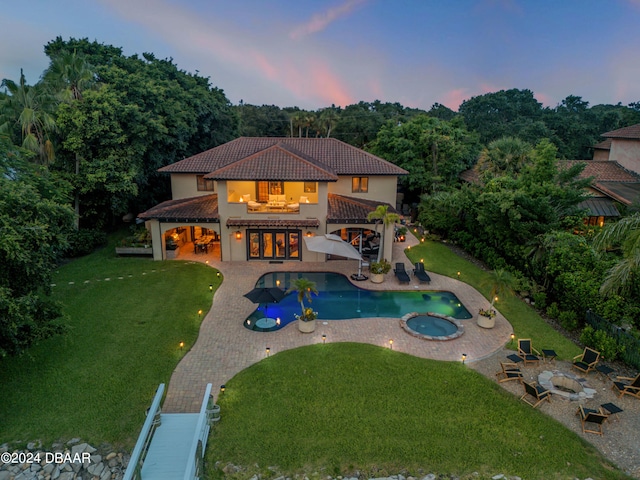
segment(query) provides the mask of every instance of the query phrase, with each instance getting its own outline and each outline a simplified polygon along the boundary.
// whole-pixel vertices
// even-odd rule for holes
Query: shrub
[[[538,293],[533,293],[532,297],[536,308],[542,310],[546,309],[547,303],[547,296],[545,292],[536,292]]]
[[[97,248],[105,245],[107,241],[106,233],[96,229],[81,229],[79,230],[74,230],[68,234],[69,245],[65,252],[68,257],[78,257],[86,255],[92,252]]]
[[[560,311],[557,303],[553,302],[547,308],[546,312],[547,316],[553,319],[557,319],[560,313]]]
[[[561,311],[558,316],[558,320],[562,327],[569,331],[577,330],[578,326],[578,319],[577,314],[573,311]]]
[[[594,328],[590,326],[586,326],[583,330],[580,337],[581,342],[587,346],[599,351],[602,357],[610,361],[615,360],[620,353],[624,352],[624,346],[618,344],[615,338],[609,335],[604,330],[594,330]]]
[[[391,264],[385,259],[384,259],[379,262],[375,261],[371,263],[369,268],[371,273],[376,274],[388,274],[391,269]]]

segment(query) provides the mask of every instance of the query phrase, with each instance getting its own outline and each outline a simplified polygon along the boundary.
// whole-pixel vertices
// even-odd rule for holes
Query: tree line
[[[533,146],[541,143],[561,158],[590,158],[592,148],[602,132],[640,122],[640,103],[591,106],[579,97],[569,96],[554,108],[543,107],[530,90],[508,90],[477,96],[463,102],[458,113],[436,102],[429,111],[377,100],[339,107],[333,105],[313,111],[270,105],[231,104],[222,90],[212,85],[210,79],[180,70],[172,59],[157,59],[151,52],[126,57],[120,48],[85,39],[57,38],[43,47],[50,65],[35,84],[30,85],[22,73],[17,80],[3,79],[0,90],[0,265],[4,265],[0,283],[0,356],[20,352],[33,341],[59,330],[60,308],[49,301],[48,293],[51,270],[62,257],[85,253],[104,239],[104,232],[122,225],[121,216],[141,211],[170,197],[169,179],[156,171],[161,167],[242,136],[331,137],[372,152],[410,171],[401,181],[404,192],[422,202],[426,226],[429,208],[459,211],[452,205],[432,203],[470,187],[459,188],[459,174],[478,163],[491,172],[490,143],[509,136]],[[493,184],[515,189],[505,180]],[[470,212],[457,212],[465,218]]]

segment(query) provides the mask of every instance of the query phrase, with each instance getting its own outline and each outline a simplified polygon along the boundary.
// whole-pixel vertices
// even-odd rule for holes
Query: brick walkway
[[[202,255],[186,255],[180,254],[180,260],[208,261],[209,265],[218,269],[224,274],[224,281],[214,295],[212,308],[203,320],[198,339],[173,372],[163,407],[164,412],[198,412],[207,382],[213,384],[216,395],[219,387],[245,368],[265,358],[265,350],[268,345],[272,354],[288,349],[321,342],[323,333],[327,336],[327,342],[362,342],[388,348],[389,340],[393,338],[393,349],[419,357],[448,361],[460,361],[463,353],[467,355],[466,362],[473,362],[491,355],[510,341],[512,327],[502,315],[498,312],[495,328],[488,330],[478,327],[473,320],[464,321],[465,333],[459,338],[449,341],[426,341],[412,337],[401,329],[398,318],[378,318],[323,322],[318,319],[316,331],[310,334],[299,333],[296,321],[276,332],[255,332],[247,329],[241,324],[257,306],[241,295],[252,289],[260,276],[270,271],[331,271],[348,275],[357,272],[358,261],[351,260],[316,263],[288,262],[276,265],[265,262],[218,262]],[[472,314],[488,306],[487,300],[472,287],[455,279],[429,273],[432,279],[430,285],[419,285],[422,290],[442,290],[454,292]],[[374,284],[369,281],[357,282],[358,286],[370,289],[403,290],[419,288],[415,279],[408,285],[400,285],[391,272],[382,284]],[[409,234],[406,242],[393,244],[393,262],[405,261],[407,271],[413,271],[404,251],[407,246],[417,244],[417,240]]]

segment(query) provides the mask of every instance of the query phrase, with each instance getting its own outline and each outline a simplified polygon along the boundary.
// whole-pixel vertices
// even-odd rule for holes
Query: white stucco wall
[[[625,168],[632,171],[640,174],[640,140],[620,139],[612,139],[611,148],[609,156],[609,160],[616,161]]]
[[[393,176],[368,176],[368,193],[360,193],[352,192],[352,180],[353,176],[341,176],[337,182],[328,184],[330,193],[376,201],[385,202],[395,207],[396,203],[397,181],[397,177]]]

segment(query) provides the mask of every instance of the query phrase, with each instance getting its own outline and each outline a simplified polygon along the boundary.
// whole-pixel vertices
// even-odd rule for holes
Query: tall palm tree
[[[0,86],[6,88],[8,94],[0,105],[0,133],[11,134],[17,124],[20,128],[23,148],[36,154],[38,162],[45,165],[51,163],[54,159],[54,148],[49,136],[56,128],[55,120],[52,114],[55,104],[54,100],[42,83],[31,86],[27,85],[22,68],[19,83],[4,78]]]
[[[304,278],[299,278],[292,281],[291,286],[287,293],[293,292],[297,292],[297,299],[300,304],[302,317],[304,318],[306,309],[304,303],[305,298],[310,304],[312,301],[311,293],[318,295],[318,291],[316,287],[316,283],[308,279],[303,277]]]
[[[93,67],[86,61],[82,55],[78,55],[75,51],[71,53],[64,51],[52,58],[51,64],[42,77],[51,90],[58,94],[62,93],[62,100],[80,101],[84,90],[91,87],[95,80],[95,73]]]
[[[83,57],[75,52],[71,53],[63,51],[53,58],[50,66],[45,72],[43,76],[45,83],[50,90],[64,102],[69,102],[74,105],[78,102],[82,101],[84,91],[92,86],[95,80],[95,73],[93,68]],[[80,212],[80,187],[76,185],[74,197],[74,204],[75,216],[74,225],[76,229],[79,229]],[[81,155],[76,150],[75,155],[75,171],[76,179],[79,179],[81,161],[82,161]]]
[[[329,107],[322,110],[319,119],[320,124],[326,135],[326,138],[330,138],[331,132],[335,126],[339,118],[339,116],[335,108]]]
[[[381,261],[384,248],[384,234],[387,227],[394,224],[400,220],[400,216],[396,213],[388,212],[389,205],[378,205],[374,211],[370,212],[367,216],[368,221],[375,220],[375,230],[378,234],[378,225],[382,222],[383,228],[381,236],[380,248],[379,248],[377,260],[379,262]]]
[[[600,288],[600,293],[607,295],[615,293],[625,294],[631,291],[640,269],[640,213],[636,213],[612,224],[607,224],[601,232],[594,237],[593,246],[596,250],[605,250],[613,247],[622,249],[622,259],[608,271]]]

